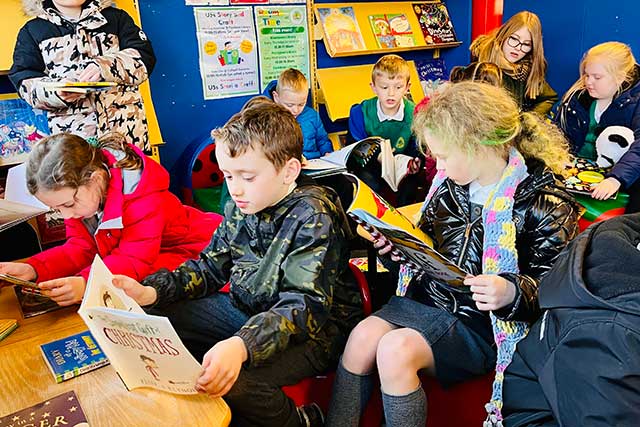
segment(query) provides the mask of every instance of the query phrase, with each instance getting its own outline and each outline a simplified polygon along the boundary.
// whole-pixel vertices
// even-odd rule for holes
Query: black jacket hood
[[[640,226],[640,213],[625,215],[592,225],[572,242],[559,257],[556,263],[541,282],[539,294],[540,307],[544,309],[559,308],[586,308],[610,310],[635,315],[640,315]],[[638,295],[634,298],[629,297],[634,294]]]

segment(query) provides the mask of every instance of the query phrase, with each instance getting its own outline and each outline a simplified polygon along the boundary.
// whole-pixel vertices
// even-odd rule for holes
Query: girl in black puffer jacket
[[[461,82],[448,88],[415,116],[413,128],[419,141],[436,158],[438,171],[424,205],[419,225],[433,240],[435,248],[470,274],[464,282],[468,289],[453,289],[426,275],[417,276],[404,266],[400,268],[400,276],[411,281],[404,296],[393,297],[388,304],[358,325],[350,335],[337,375],[327,426],[357,425],[359,412],[364,406],[371,390],[376,365],[381,381],[387,426],[425,426],[427,401],[417,374],[421,370],[447,385],[489,372],[496,366],[496,348],[492,331],[492,322],[499,349],[497,371],[501,373],[510,359],[515,344],[526,332],[526,324],[502,321],[533,321],[538,314],[537,289],[539,280],[551,266],[560,252],[577,231],[577,213],[572,198],[558,186],[554,173],[561,173],[569,160],[567,145],[560,132],[531,113],[520,113],[517,104],[503,89],[479,83]],[[501,384],[498,380],[490,409],[494,420],[500,420]],[[389,251],[388,243],[378,242],[382,254]]]

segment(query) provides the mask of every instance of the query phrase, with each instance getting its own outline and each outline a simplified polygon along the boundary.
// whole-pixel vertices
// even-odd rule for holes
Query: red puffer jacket
[[[91,234],[81,219],[65,220],[67,240],[65,244],[52,248],[30,258],[27,262],[35,268],[40,282],[57,278],[80,275],[87,279],[91,262],[96,254],[100,255],[112,273],[126,275],[139,280],[161,268],[173,269],[188,259],[197,258],[200,252],[209,242],[222,217],[215,214],[208,214],[182,204],[178,198],[169,192],[169,175],[164,168],[134,147],[136,151],[143,159],[143,170],[137,186],[131,194],[123,194],[122,169],[112,167],[117,160],[107,151],[103,151],[109,160],[111,178],[108,186],[103,218],[95,234]]]

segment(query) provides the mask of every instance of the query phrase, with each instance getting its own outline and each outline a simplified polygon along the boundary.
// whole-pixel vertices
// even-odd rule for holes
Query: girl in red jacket
[[[65,219],[67,240],[65,244],[52,248],[30,258],[24,263],[0,263],[0,272],[13,275],[26,280],[37,280],[42,291],[61,305],[70,305],[81,301],[92,260],[98,253],[113,273],[123,274],[139,280],[161,268],[173,269],[188,259],[196,257],[209,241],[220,220],[214,214],[206,214],[184,205],[168,190],[169,176],[165,169],[147,157],[136,147],[127,144],[123,136],[115,134],[102,137],[94,147],[80,137],[66,133],[54,135],[44,139],[34,147],[27,164],[27,188],[42,202],[61,213]]]

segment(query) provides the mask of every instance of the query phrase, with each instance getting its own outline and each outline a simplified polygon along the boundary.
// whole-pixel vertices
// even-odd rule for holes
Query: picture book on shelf
[[[89,331],[85,331],[68,337],[47,343],[40,346],[45,360],[57,383],[60,383],[87,372],[91,371],[108,364],[109,362],[107,358]]]
[[[310,176],[316,177],[338,173],[345,171],[351,166],[364,166],[376,158],[380,152],[383,139],[378,137],[369,137],[348,145],[339,150],[327,154],[319,158],[307,160],[303,167],[303,172]]]
[[[330,54],[341,52],[345,52],[356,51],[365,49],[365,44],[352,6],[344,7],[317,7],[318,19],[321,23],[327,48]]]
[[[440,44],[456,42],[457,40],[453,26],[446,5],[438,1],[433,2],[417,3],[412,4],[415,13],[420,25],[425,41],[427,45]]]
[[[425,96],[431,97],[448,82],[449,76],[445,64],[444,59],[440,58],[429,58],[427,59],[420,59],[414,61],[417,73]]]
[[[410,47],[415,45],[415,41],[409,21],[405,14],[377,14],[369,16],[369,21],[378,46],[380,48]]]
[[[4,416],[0,418],[0,427],[20,426],[23,427],[39,426],[89,427],[86,416],[74,391],[69,391],[34,405]]]
[[[408,218],[374,192],[356,176],[348,173],[327,177],[322,183],[336,189],[352,189],[350,201],[345,202],[346,197],[342,193],[343,206],[349,216],[374,238],[380,235],[384,236],[393,246],[394,254],[402,258],[414,269],[438,281],[443,285],[456,292],[470,293],[470,288],[462,283],[467,273],[438,252],[433,248],[431,238],[415,225],[415,221]]]
[[[167,318],[146,314],[134,300],[112,284],[113,276],[99,256],[96,256],[92,265],[83,300],[78,312],[115,369],[128,390],[140,387],[149,387],[177,394],[196,394],[196,381],[202,371],[202,367],[184,346]]]
[[[14,331],[18,326],[18,323],[16,319],[0,319],[0,341],[1,341]]]
[[[34,143],[50,133],[49,131],[46,112],[31,107],[28,103],[21,99],[0,99],[0,165],[4,165],[17,164],[26,161],[29,154]]]

